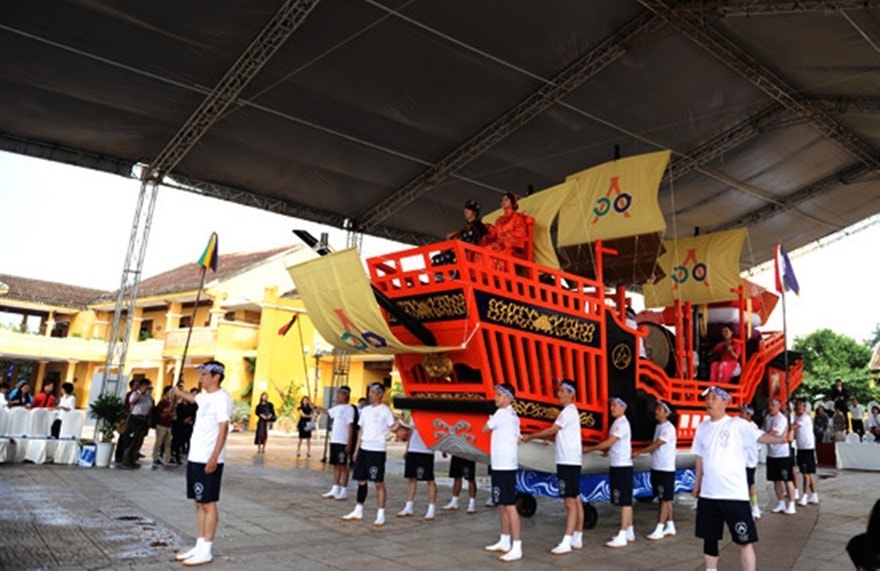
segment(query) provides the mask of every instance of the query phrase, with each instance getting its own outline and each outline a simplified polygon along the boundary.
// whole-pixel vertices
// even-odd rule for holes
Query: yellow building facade
[[[266,251],[221,255],[216,275],[209,271],[203,291],[199,292],[199,266],[192,263],[141,281],[123,375],[129,378],[148,378],[154,383],[154,399],[160,399],[162,389],[181,376],[187,388],[199,386],[196,365],[215,358],[227,366],[223,385],[240,407],[247,406],[252,413],[264,391],[278,412],[295,409],[306,393],[314,401],[328,406],[333,387],[346,382],[355,396],[364,395],[366,385],[390,375],[392,361],[382,356],[353,356],[345,376],[334,370],[334,359],[329,347],[316,332],[285,268],[315,257],[311,249],[297,246]],[[0,298],[0,314],[8,325],[0,329],[0,376],[11,384],[24,377],[37,392],[46,381],[55,381],[57,394],[61,382],[73,382],[78,408],[85,408],[100,390],[115,307],[115,293],[0,274],[8,290]],[[298,316],[283,336],[278,332]],[[251,413],[250,427],[256,423]]]

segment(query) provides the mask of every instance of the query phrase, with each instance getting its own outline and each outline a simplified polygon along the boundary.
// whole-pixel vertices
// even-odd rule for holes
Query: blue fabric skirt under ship
[[[518,492],[544,497],[559,498],[559,488],[556,475],[551,473],[520,469],[516,476],[516,488]],[[581,501],[593,503],[606,501],[610,501],[610,491],[609,476],[605,474],[581,475],[580,480]],[[650,480],[650,471],[634,472],[633,481],[633,497],[640,498],[649,498],[653,496]],[[693,490],[695,481],[695,469],[678,469],[675,476],[675,493],[685,493]]]

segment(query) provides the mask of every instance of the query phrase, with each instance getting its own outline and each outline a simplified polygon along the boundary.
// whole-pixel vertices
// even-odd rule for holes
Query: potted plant
[[[237,400],[233,402],[233,407],[230,419],[233,426],[233,430],[237,432],[243,432],[249,423],[251,413],[249,404],[245,401]]]
[[[123,419],[125,412],[123,399],[114,394],[106,393],[99,396],[89,407],[89,417],[96,419],[96,436],[100,435],[97,446],[95,465],[99,467],[108,467],[113,445],[113,437],[118,422]]]

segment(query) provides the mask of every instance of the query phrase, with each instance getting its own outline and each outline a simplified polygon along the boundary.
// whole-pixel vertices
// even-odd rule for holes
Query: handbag
[[[309,431],[310,432],[315,430],[316,426],[316,425],[315,421],[311,420],[310,420],[306,422],[304,427],[305,431]]]

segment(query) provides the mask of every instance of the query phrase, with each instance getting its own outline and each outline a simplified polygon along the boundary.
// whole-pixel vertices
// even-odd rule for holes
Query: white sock
[[[499,543],[502,543],[509,546],[511,545],[511,535],[507,534],[501,534],[500,537]]]
[[[413,509],[413,502],[411,501],[407,501],[405,504],[404,510],[402,511],[411,512]]]
[[[204,541],[201,548],[201,552],[210,555],[212,552],[212,544],[213,542]]]
[[[468,510],[472,510],[476,509],[476,499],[474,498],[470,498],[468,502]]]
[[[377,511],[377,519],[384,519],[385,515],[385,509],[383,508],[379,508]]]
[[[578,531],[577,531],[573,533],[571,540],[571,544],[574,545],[582,545],[582,532]]]
[[[572,543],[572,535],[564,535],[561,542],[560,543],[561,546],[566,547],[570,547]]]
[[[430,504],[429,503],[427,512],[425,517],[431,518],[435,517],[435,504]]]
[[[508,553],[522,554],[522,541],[520,540],[516,540],[512,542],[511,550]]]
[[[356,504],[354,511],[355,515],[362,517],[363,515],[363,511],[364,507],[363,504]]]
[[[450,501],[449,504],[450,506],[457,507],[459,506],[459,500],[458,496],[453,496]]]

